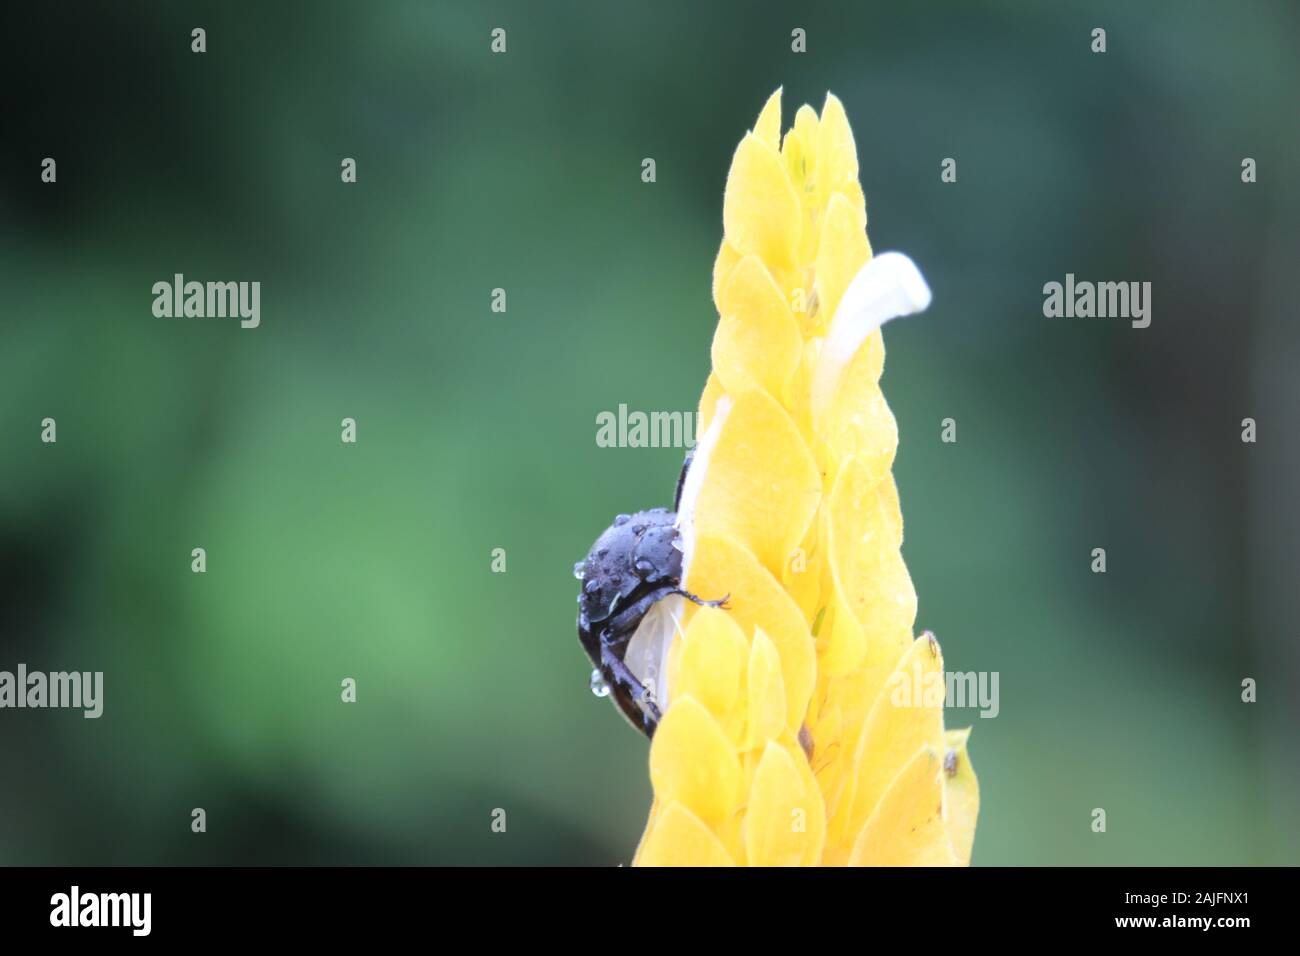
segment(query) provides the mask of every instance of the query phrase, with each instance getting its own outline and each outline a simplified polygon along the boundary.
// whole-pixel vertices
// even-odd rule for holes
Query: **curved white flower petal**
[[[888,252],[874,257],[865,264],[848,286],[834,314],[828,334],[819,354],[812,385],[812,410],[815,419],[822,414],[834,394],[841,374],[869,335],[891,319],[924,311],[932,300],[930,289],[913,261],[902,253]]]
[[[683,581],[687,578],[695,542],[695,530],[694,513],[713,451],[716,447],[723,427],[732,406],[730,398],[724,395],[718,401],[708,428],[696,446],[693,458],[684,483],[677,513],[676,526],[680,532],[683,555]]]
[[[684,603],[682,598],[674,596],[657,603],[644,617],[627,646],[624,659],[630,670],[645,684],[651,686],[661,710],[666,711],[668,704],[667,657],[674,638],[680,632]],[[682,580],[685,580],[695,543],[694,512],[711,456],[731,407],[731,400],[724,395],[719,400],[708,428],[698,443],[684,482],[675,525],[680,531],[683,566]]]
[[[668,688],[667,659],[674,637],[682,631],[681,620],[684,608],[684,599],[675,595],[655,603],[643,618],[625,650],[624,660],[631,672],[645,685],[649,685],[662,712],[668,707]]]

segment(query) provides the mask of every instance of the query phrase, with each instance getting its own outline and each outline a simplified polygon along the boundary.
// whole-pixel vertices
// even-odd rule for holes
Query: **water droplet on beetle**
[[[588,594],[592,594],[600,590],[600,582],[593,578],[584,584],[584,589]]]
[[[579,561],[574,564],[573,569],[574,577],[579,580],[582,580],[585,569],[585,561]]]
[[[599,698],[606,698],[610,693],[610,688],[599,669],[593,669],[590,680],[590,688],[593,695]]]
[[[626,523],[630,520],[630,515],[626,514],[618,514],[614,520],[614,526],[620,526]]]

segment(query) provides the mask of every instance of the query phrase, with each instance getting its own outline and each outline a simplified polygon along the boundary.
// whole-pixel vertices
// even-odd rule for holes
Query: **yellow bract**
[[[743,139],[734,156],[724,199],[723,216],[726,241],[739,255],[753,253],[780,270],[792,266],[803,227],[800,200],[795,192],[776,148],[751,133]]]
[[[636,860],[637,866],[734,866],[735,862],[717,836],[700,819],[679,803],[671,803],[659,814],[652,832],[648,834]]]
[[[769,571],[778,576],[786,560],[801,541],[818,510],[821,494],[821,479],[814,458],[790,415],[777,401],[761,391],[749,390],[733,397],[726,424],[708,461],[708,469],[695,510],[695,526],[698,534],[717,534],[745,544]]]
[[[875,806],[872,814],[858,835],[849,857],[849,865],[951,866],[957,863],[943,820],[942,760],[939,751],[929,747],[918,750],[895,778]]]
[[[741,259],[731,271],[718,305],[721,315],[713,341],[712,356],[715,373],[723,389],[730,394],[738,394],[753,386],[761,388],[777,401],[784,401],[789,383],[799,365],[803,342],[798,326],[784,295],[760,259],[752,254]]]
[[[690,607],[667,659],[668,699],[649,757],[655,800],[635,862],[639,865],[968,865],[978,810],[978,785],[965,747],[969,731],[944,731],[944,671],[938,645],[929,634],[912,640],[917,598],[901,554],[903,522],[891,469],[899,435],[879,384],[885,352],[878,328],[852,353],[834,352],[834,375],[818,377],[819,355],[846,290],[872,256],[854,138],[841,103],[829,95],[821,114],[804,105],[782,137],[779,89],[734,153],[723,202],[724,237],[713,267],[713,297],[720,316],[712,344],[712,370],[700,400],[699,434],[718,424],[693,465],[702,475],[689,517],[685,587],[705,599],[729,598],[724,609]],[[813,382],[822,382],[814,409]]]

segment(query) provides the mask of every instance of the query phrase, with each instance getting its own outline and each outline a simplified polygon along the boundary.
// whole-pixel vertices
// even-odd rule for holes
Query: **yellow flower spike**
[[[736,396],[710,456],[696,503],[694,519],[696,533],[726,535],[745,544],[772,574],[780,576],[786,561],[803,538],[816,515],[821,495],[821,478],[814,459],[791,417],[774,398],[754,388]]]
[[[797,606],[776,580],[747,549],[725,537],[701,535],[697,541],[686,579],[686,586],[692,593],[709,597],[728,596],[728,610],[743,631],[751,634],[760,627],[773,644],[779,657],[786,698],[787,727],[797,734],[808,708],[815,680],[815,651],[807,625]]]
[[[919,747],[928,747],[939,753],[944,747],[943,708],[946,690],[942,659],[937,643],[931,635],[923,635],[914,642],[885,683],[867,717],[853,760],[856,778],[849,828],[855,831],[870,816],[892,781]]]
[[[800,363],[802,340],[798,326],[782,292],[759,258],[751,254],[743,258],[732,271],[722,293],[719,309],[722,315],[715,332],[712,349],[714,371],[726,393],[737,394],[756,384],[779,402],[783,400],[789,383]]]
[[[671,700],[652,741],[650,753],[650,775],[657,797],[666,803],[679,802],[706,823],[715,828],[731,816],[740,794],[742,783],[741,767],[733,746],[717,722],[703,705],[692,697],[681,695]]]
[[[931,747],[922,747],[913,756],[892,783],[855,842],[848,861],[850,866],[953,866],[959,862],[948,839],[943,820],[942,758],[939,751]]]
[[[787,718],[785,693],[780,658],[773,643],[762,630],[758,629],[754,634],[749,656],[747,673],[748,711],[747,749],[761,748],[779,735],[786,727]]]
[[[943,786],[946,830],[957,859],[963,865],[969,865],[979,804],[978,781],[966,750],[970,729],[946,731],[946,748],[943,767],[944,773]]]
[[[708,867],[729,867],[737,864],[716,835],[698,817],[680,803],[672,802],[659,813],[634,861],[635,865],[654,867],[679,866]]]
[[[741,254],[754,253],[777,269],[786,269],[798,249],[803,227],[801,206],[777,149],[751,133],[743,139],[734,156],[724,197],[723,219],[726,242]]]
[[[667,707],[651,747],[652,808],[636,864],[888,865],[969,863],[980,796],[962,732],[944,732],[944,664],[931,637],[912,639],[917,597],[901,553],[903,522],[892,467],[900,436],[880,384],[885,352],[881,325],[929,306],[930,292],[916,265],[899,253],[872,254],[854,137],[841,102],[829,94],[821,113],[803,105],[782,137],[780,90],[768,100],[732,159],[723,202],[724,236],[713,264],[712,293],[720,317],[711,348],[713,368],[700,398],[695,455],[677,508],[686,589],[707,600],[729,597],[723,609],[685,607],[685,630],[664,650]]]
[[[766,745],[756,770],[749,795],[744,832],[747,860],[751,866],[797,866],[815,858],[823,837],[817,830],[824,828],[818,806],[821,798],[815,787],[811,793],[807,790],[805,777],[800,773],[798,764],[785,749],[774,741]]]

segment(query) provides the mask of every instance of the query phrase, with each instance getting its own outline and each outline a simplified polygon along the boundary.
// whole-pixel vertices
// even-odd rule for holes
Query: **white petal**
[[[848,286],[833,316],[829,332],[819,354],[812,387],[812,410],[815,418],[822,414],[835,392],[841,374],[869,335],[890,319],[924,311],[932,301],[930,289],[912,259],[900,253],[888,252],[874,257],[865,264]]]
[[[649,685],[662,712],[668,705],[667,655],[675,635],[681,632],[680,620],[684,609],[684,598],[673,595],[653,605],[643,618],[625,650],[624,660],[631,671],[643,684]]]
[[[730,398],[725,395],[719,398],[709,426],[697,445],[684,483],[677,514],[676,526],[681,533],[683,558],[683,581],[688,573],[695,543],[695,531],[694,512],[714,448],[717,444],[724,424],[732,406]]]
[[[681,632],[681,619],[685,602],[680,596],[673,596],[655,604],[645,616],[627,646],[624,659],[629,668],[643,683],[651,685],[661,711],[666,711],[668,705],[667,656],[674,637]],[[731,409],[731,400],[725,396],[719,399],[709,427],[698,443],[684,482],[675,525],[680,533],[683,558],[683,580],[685,580],[695,545],[694,514],[696,505],[713,450],[716,446],[725,421]]]

